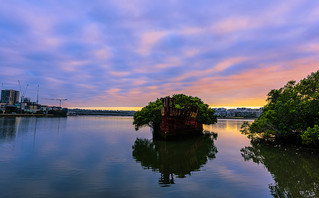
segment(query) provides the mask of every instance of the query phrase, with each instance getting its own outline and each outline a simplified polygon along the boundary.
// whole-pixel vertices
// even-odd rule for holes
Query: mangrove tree
[[[312,73],[298,83],[295,81],[290,81],[283,87],[279,89],[273,89],[268,94],[267,103],[264,107],[262,114],[250,125],[248,123],[244,123],[241,131],[250,137],[255,140],[267,140],[297,144],[303,144],[315,146],[319,146],[319,91],[319,71]]]

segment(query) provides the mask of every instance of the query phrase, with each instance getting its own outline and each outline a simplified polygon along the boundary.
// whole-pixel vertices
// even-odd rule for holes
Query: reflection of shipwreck
[[[195,106],[185,105],[184,109],[175,108],[175,98],[166,97],[161,99],[163,104],[161,112],[162,118],[159,129],[159,130],[155,132],[165,139],[180,136],[190,135],[201,134],[203,129],[202,124],[196,120],[198,110]]]
[[[213,142],[217,139],[217,133],[212,133],[210,134],[205,134],[201,136],[197,136],[193,138],[188,138],[177,141],[170,141],[141,139],[137,138],[134,143],[132,147],[133,151],[132,154],[135,160],[140,163],[144,168],[153,170],[153,171],[162,173],[158,181],[160,185],[164,187],[175,183],[174,175],[178,178],[184,178],[189,175],[194,171],[200,171],[200,168],[204,165],[210,160],[216,159],[217,149]]]

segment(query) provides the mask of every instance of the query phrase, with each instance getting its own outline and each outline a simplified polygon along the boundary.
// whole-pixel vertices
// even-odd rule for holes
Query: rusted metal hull
[[[175,138],[188,136],[193,135],[198,135],[202,134],[203,129],[202,124],[192,121],[166,117],[167,118],[162,119],[162,121],[158,131],[154,133],[158,133],[159,136],[165,139],[171,139]]]
[[[171,97],[162,99],[164,106],[162,109],[162,119],[160,125],[157,130],[154,131],[155,135],[165,139],[170,139],[188,136],[193,135],[198,135],[202,134],[203,128],[202,124],[196,120],[197,114],[198,109],[190,106],[184,109],[176,109],[174,106],[174,101]]]

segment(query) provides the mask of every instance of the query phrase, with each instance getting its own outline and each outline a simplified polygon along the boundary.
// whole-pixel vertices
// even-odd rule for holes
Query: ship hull
[[[202,124],[193,120],[177,119],[179,118],[171,117],[163,117],[160,125],[157,130],[154,130],[155,135],[156,135],[161,138],[166,139],[174,139],[184,137],[186,137],[203,134],[203,128]]]
[[[175,108],[175,100],[172,98],[166,97],[168,98],[162,98],[163,106],[161,110],[162,117],[159,126],[154,128],[154,135],[161,138],[166,139],[172,139],[191,136],[194,135],[198,135],[202,134],[203,128],[202,123],[198,122],[196,118],[197,117],[198,109],[192,106],[187,105],[183,109],[179,109]]]

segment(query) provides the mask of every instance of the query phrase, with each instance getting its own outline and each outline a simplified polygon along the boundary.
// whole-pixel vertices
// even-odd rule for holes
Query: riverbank
[[[222,120],[223,119],[244,119],[247,120],[245,119],[250,120],[254,120],[257,118],[253,118],[239,117],[217,117],[217,118]]]
[[[133,116],[135,112],[129,111],[107,111],[103,112],[90,112],[72,113],[67,116],[80,116],[90,115],[109,116]],[[0,117],[57,117],[57,115],[51,114],[0,114]],[[257,118],[234,117],[221,117],[217,119],[223,120],[232,119],[238,119],[238,120],[242,119],[253,120]],[[64,117],[66,116],[62,116],[60,117]]]
[[[0,117],[67,117],[65,116],[59,116],[52,114],[0,114]]]
[[[91,115],[108,116],[133,116],[136,111],[129,111],[107,110],[95,110],[77,109],[68,109],[68,115]]]

